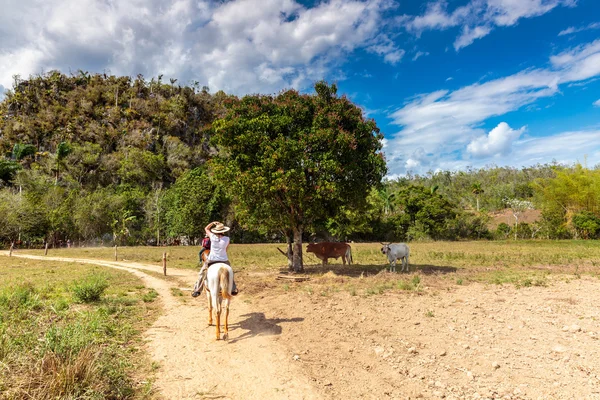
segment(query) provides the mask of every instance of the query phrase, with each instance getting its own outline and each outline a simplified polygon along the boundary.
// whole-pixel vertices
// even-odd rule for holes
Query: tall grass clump
[[[73,294],[76,300],[81,303],[91,303],[100,301],[105,291],[109,286],[107,279],[104,275],[90,275],[75,283],[72,288]]]

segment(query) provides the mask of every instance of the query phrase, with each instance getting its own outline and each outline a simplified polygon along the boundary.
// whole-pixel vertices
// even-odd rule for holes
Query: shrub
[[[89,275],[89,276],[75,283],[72,289],[75,298],[78,302],[87,303],[95,302],[99,301],[109,285],[106,277],[99,275]]]

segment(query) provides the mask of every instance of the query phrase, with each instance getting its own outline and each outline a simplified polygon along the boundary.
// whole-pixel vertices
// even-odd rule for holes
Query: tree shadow
[[[320,275],[330,271],[337,275],[351,277],[357,277],[362,276],[375,275],[385,270],[389,270],[389,264],[355,264],[351,265],[333,264],[328,264],[324,267],[320,264],[314,264],[312,265],[305,265],[303,275]],[[458,269],[457,267],[425,264],[410,264],[410,272],[416,272],[428,275],[455,273]],[[404,272],[400,272],[400,263],[396,267],[396,273],[400,275],[407,274]],[[281,269],[280,274],[288,274],[289,270],[285,269]]]
[[[304,318],[300,317],[286,319],[282,318],[267,319],[263,313],[257,312],[252,312],[254,313],[245,314],[240,317],[245,317],[247,318],[236,323],[231,324],[230,327],[234,329],[240,328],[247,331],[240,336],[236,338],[229,340],[229,343],[232,343],[257,336],[262,335],[270,336],[275,335],[281,335],[282,329],[279,324],[283,322],[300,322],[304,320]]]

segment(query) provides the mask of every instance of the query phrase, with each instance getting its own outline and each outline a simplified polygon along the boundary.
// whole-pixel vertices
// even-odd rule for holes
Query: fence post
[[[165,277],[167,274],[167,257],[166,252],[163,252],[162,262],[163,264],[163,271]]]
[[[48,247],[49,245],[47,241],[45,245],[45,250],[44,255],[47,255],[48,251]]]
[[[14,242],[11,242],[11,244],[9,252],[9,255],[11,258],[12,254],[14,247]]]
[[[118,261],[117,248],[119,246],[115,245],[115,261]]]

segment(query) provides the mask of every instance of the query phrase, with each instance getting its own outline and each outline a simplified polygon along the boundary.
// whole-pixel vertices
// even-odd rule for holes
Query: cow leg
[[[344,266],[346,266],[346,258],[343,254],[341,258],[342,258],[343,267]]]

